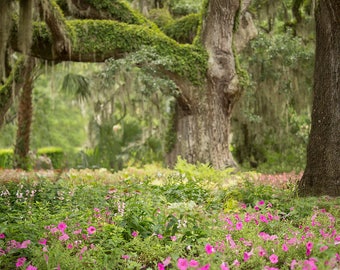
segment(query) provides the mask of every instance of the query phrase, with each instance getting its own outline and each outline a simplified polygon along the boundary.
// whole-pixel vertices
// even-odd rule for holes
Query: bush
[[[54,169],[60,169],[63,167],[64,163],[64,152],[62,148],[56,147],[44,147],[46,148],[42,148],[38,149],[37,154],[38,156],[42,156],[44,155],[51,159],[52,164]]]
[[[13,150],[11,149],[0,149],[0,168],[10,168],[12,167],[13,159]]]

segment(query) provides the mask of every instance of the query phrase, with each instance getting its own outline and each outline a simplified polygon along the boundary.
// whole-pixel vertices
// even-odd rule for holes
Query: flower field
[[[305,269],[340,269],[340,198],[300,198],[296,195],[295,184],[301,175],[293,174],[269,175],[235,172],[231,170],[216,171],[204,165],[194,166],[181,161],[173,171],[151,166],[141,169],[130,168],[114,174],[104,170],[73,170],[65,172],[36,172],[0,171],[0,269],[170,269]]]

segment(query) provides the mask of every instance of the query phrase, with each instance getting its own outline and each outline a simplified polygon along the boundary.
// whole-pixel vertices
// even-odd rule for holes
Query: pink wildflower
[[[165,267],[162,263],[158,263],[157,268],[158,266],[158,270],[165,270]]]
[[[290,269],[293,270],[296,268],[294,267],[298,265],[298,262],[295,260],[292,260],[291,264],[290,265]]]
[[[171,257],[168,257],[162,262],[164,265],[165,266],[169,265],[171,261]]]
[[[177,266],[179,269],[180,270],[185,270],[189,267],[189,263],[188,263],[187,259],[183,258],[179,258],[177,262]]]
[[[59,231],[64,232],[67,227],[67,224],[63,222],[60,222],[57,227]]]
[[[236,225],[236,230],[242,230],[243,224],[242,222],[237,222]]]
[[[59,237],[60,242],[61,241],[65,241],[69,239],[69,236],[65,233]]]
[[[20,248],[24,248],[23,249],[27,248],[27,246],[32,242],[30,240],[26,240],[22,242],[20,246]]]
[[[73,231],[73,235],[74,234],[76,235],[81,234],[82,230],[83,229],[80,229]]]
[[[37,270],[37,267],[35,267],[31,265],[30,265],[25,269],[28,270]]]
[[[267,256],[266,255],[266,251],[263,247],[259,247],[258,255],[261,257]]]
[[[25,257],[21,257],[17,259],[16,266],[18,268],[24,265],[24,264],[26,260],[26,258]]]
[[[171,241],[176,241],[177,239],[177,237],[175,236],[170,236]]]
[[[136,231],[134,231],[131,233],[132,237],[137,237],[138,236],[138,232]]]
[[[204,266],[199,268],[199,270],[209,270],[210,268],[210,264],[208,264]]]
[[[229,270],[229,268],[226,264],[226,263],[223,262],[220,267],[221,269],[222,270]]]
[[[94,234],[96,232],[96,228],[93,226],[89,226],[91,227],[88,227],[87,231],[89,235]]]
[[[282,245],[282,250],[286,252],[288,251],[288,247],[285,243],[283,244]]]
[[[131,257],[128,255],[122,255],[122,259],[127,260]]]
[[[206,244],[205,249],[205,250],[207,254],[211,254],[215,252],[215,251],[214,247],[209,244]]]
[[[199,263],[195,260],[190,260],[189,265],[189,267],[193,267],[194,268],[199,266]]]
[[[163,235],[161,234],[159,234],[157,235],[158,239],[163,239]]]
[[[322,252],[328,249],[328,246],[326,245],[320,247],[320,252]]]
[[[260,216],[260,220],[265,223],[268,223],[268,221],[266,217],[267,216],[265,216],[261,214]]]
[[[272,256],[271,254],[269,258],[271,262],[271,263],[276,264],[278,261],[278,256],[274,254],[272,254]]]
[[[3,233],[0,234],[0,239],[4,239],[5,238],[5,234]]]
[[[249,260],[253,253],[252,252],[252,251],[248,252],[244,252],[244,260],[245,262]]]
[[[39,240],[38,243],[42,245],[46,245],[47,241],[47,239],[43,238]]]
[[[72,249],[73,247],[73,245],[71,243],[67,245],[67,249]]]

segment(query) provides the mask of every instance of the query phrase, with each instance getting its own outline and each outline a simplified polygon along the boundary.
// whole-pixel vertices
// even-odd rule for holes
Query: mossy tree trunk
[[[325,195],[340,196],[340,2],[337,0],[324,0],[318,2],[316,13],[316,56],[314,76],[314,97],[312,113],[312,123],[307,154],[307,165],[303,176],[299,184],[299,194],[305,196]]]
[[[34,77],[33,74],[35,63],[33,58],[29,57],[26,62],[27,67],[24,76],[24,81],[19,101],[18,118],[18,127],[17,131],[15,148],[14,153],[14,167],[26,170],[30,169],[29,168],[29,153],[32,116],[33,107],[32,106],[32,97]]]
[[[229,0],[227,1],[209,1],[203,21],[201,36],[202,43],[209,55],[205,84],[197,88],[188,86],[182,83],[176,84],[182,86],[181,91],[182,95],[178,101],[174,125],[177,136],[174,146],[168,157],[169,164],[171,165],[175,163],[177,156],[181,156],[191,163],[199,162],[211,164],[215,168],[222,169],[229,166],[236,166],[229,149],[230,120],[233,107],[241,92],[238,83],[232,46],[234,25],[236,19],[237,13],[240,8],[240,1],[236,0]]]

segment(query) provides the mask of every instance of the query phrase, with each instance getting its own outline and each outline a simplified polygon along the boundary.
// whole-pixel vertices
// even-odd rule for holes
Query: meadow
[[[192,166],[181,160],[173,171],[151,165],[141,169],[131,168],[115,173],[102,169],[94,170],[44,171],[27,172],[10,170],[0,170],[0,269],[60,269],[64,270],[79,269],[223,269],[340,269],[340,198],[320,197],[299,198],[296,193],[296,183],[302,175],[297,173],[265,175],[254,172],[238,172],[231,169],[217,172],[205,165]]]

